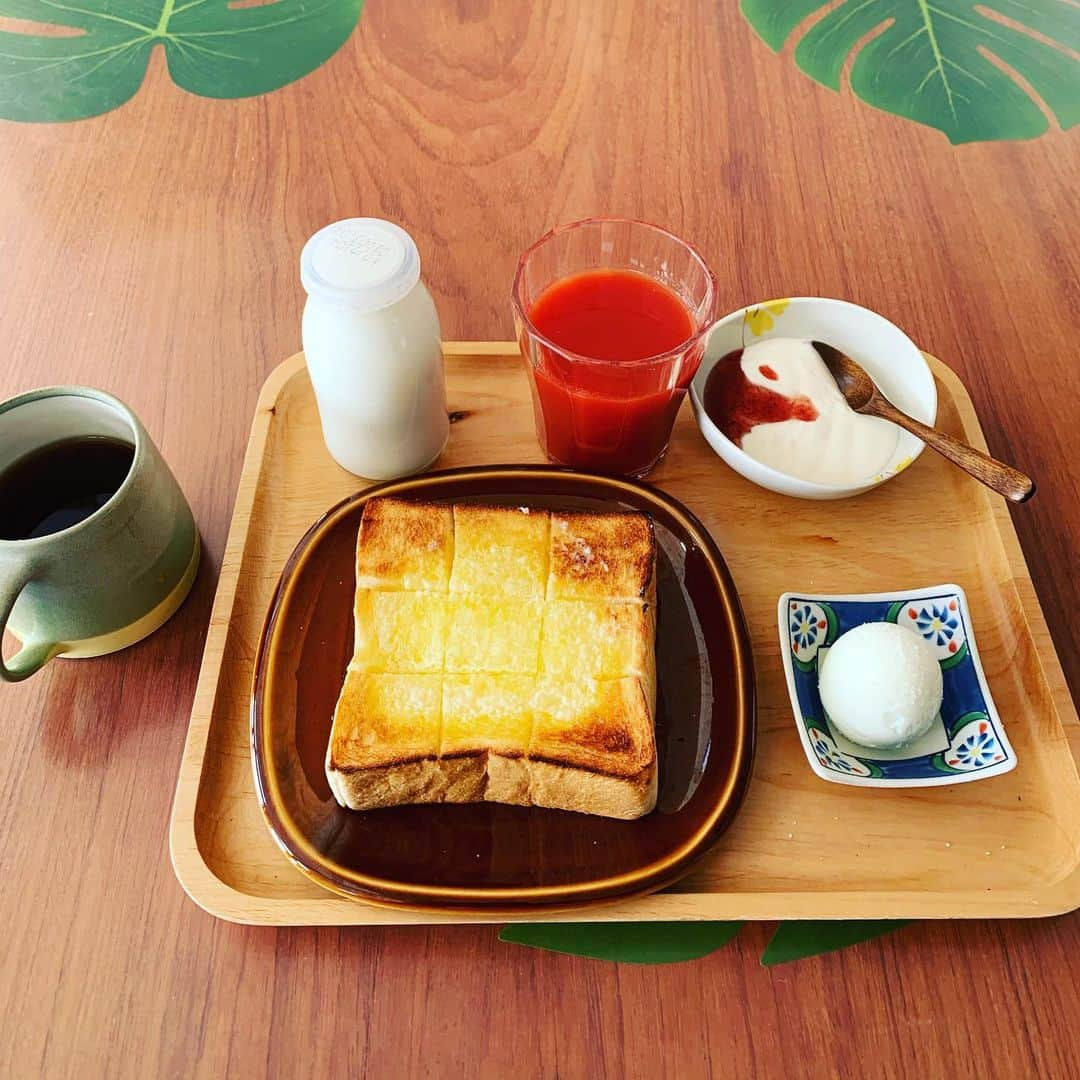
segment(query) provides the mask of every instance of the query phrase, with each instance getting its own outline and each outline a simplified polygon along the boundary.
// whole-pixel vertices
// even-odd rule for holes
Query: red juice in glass
[[[520,344],[531,376],[538,436],[547,456],[558,463],[601,472],[640,476],[648,472],[665,453],[675,417],[701,360],[705,332],[713,319],[713,278],[695,251],[663,230],[642,223],[608,219],[595,219],[555,230],[522,256],[514,296]],[[598,261],[594,247],[613,264],[577,269],[574,261]]]

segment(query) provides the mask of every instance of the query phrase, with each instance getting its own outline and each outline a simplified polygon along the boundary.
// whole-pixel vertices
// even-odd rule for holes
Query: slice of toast
[[[362,516],[358,539],[356,572],[358,588],[446,593],[449,585],[454,547],[454,521],[451,507],[432,503],[377,498],[369,501]]]
[[[414,802],[498,801],[634,819],[652,810],[656,802],[655,543],[650,519],[637,513],[562,513],[521,507],[447,506],[376,497],[366,506],[358,536],[354,651],[335,712],[325,765],[331,788],[341,805],[363,810]]]

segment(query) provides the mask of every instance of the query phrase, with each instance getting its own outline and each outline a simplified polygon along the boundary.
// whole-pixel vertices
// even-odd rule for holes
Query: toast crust
[[[629,820],[638,818],[654,809],[657,795],[657,771],[655,763],[631,778],[612,775],[541,759],[514,757],[487,751],[460,757],[428,758],[372,768],[341,766],[326,769],[331,790],[338,803],[350,809],[363,811],[408,804],[492,802],[573,811]]]
[[[388,497],[370,500],[364,508],[358,538],[356,568],[358,588],[389,589],[443,593],[447,592],[454,551],[453,513],[450,507],[430,502],[411,501]]]
[[[396,499],[372,499],[365,508],[358,537],[355,653],[339,696],[326,755],[326,772],[333,795],[342,806],[362,810],[412,803],[488,801],[553,808],[630,819],[652,811],[656,801],[655,542],[651,521],[642,514],[559,513],[527,508],[419,503]]]

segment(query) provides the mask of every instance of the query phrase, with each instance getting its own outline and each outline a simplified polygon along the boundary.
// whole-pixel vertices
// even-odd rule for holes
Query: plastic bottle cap
[[[395,224],[375,218],[352,218],[333,223],[316,232],[304,246],[301,256],[301,281],[308,294],[365,311],[372,311],[389,306],[409,293],[420,278],[420,259],[416,245],[408,233]]]

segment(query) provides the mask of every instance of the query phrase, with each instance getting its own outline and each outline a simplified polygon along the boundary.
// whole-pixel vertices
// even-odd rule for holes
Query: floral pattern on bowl
[[[863,761],[856,757],[845,753],[837,747],[832,737],[824,728],[808,727],[811,745],[821,765],[827,769],[850,776],[869,777],[875,775],[875,769],[870,762]],[[880,769],[876,772],[880,776]]]
[[[746,309],[743,317],[745,326],[749,328],[752,334],[757,337],[773,329],[776,321],[786,310],[791,303],[790,299],[778,299],[763,303],[751,308]]]
[[[935,764],[949,770],[972,771],[986,768],[1005,760],[1007,748],[1000,743],[989,719],[983,712],[970,714],[971,718],[966,724],[961,717],[962,726],[955,732],[948,750],[942,755],[936,755]],[[937,757],[942,759],[939,764]]]
[[[967,655],[966,633],[959,609],[959,599],[954,596],[940,599],[934,598],[912,603],[898,602],[890,606],[886,619],[915,631],[935,648],[939,661],[946,670],[963,662]]]
[[[1011,771],[1018,763],[992,701],[975,645],[966,597],[961,587],[951,584],[904,592],[831,596],[785,593],[778,604],[781,651],[796,726],[809,763],[817,775],[830,782],[879,787],[912,787],[945,785],[987,778]],[[940,714],[930,732],[914,744],[901,750],[883,751],[855,746],[831,727],[818,693],[818,671],[825,653],[842,633],[865,622],[892,621],[918,634],[934,648],[942,669],[944,694]]]
[[[819,648],[835,639],[835,617],[827,607],[811,602],[791,602],[789,606],[789,627],[792,655],[795,663],[804,671],[812,671]]]

